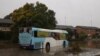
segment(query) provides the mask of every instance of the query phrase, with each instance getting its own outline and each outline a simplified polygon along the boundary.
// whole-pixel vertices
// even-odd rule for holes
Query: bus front
[[[31,46],[31,40],[32,42],[31,38],[32,40],[31,32],[31,28],[20,28],[19,33],[19,43],[20,47],[25,48],[30,48]]]

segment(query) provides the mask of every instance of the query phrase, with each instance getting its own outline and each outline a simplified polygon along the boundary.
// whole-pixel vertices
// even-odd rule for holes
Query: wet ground
[[[16,48],[10,48],[8,49],[0,49],[0,56],[95,56],[99,55],[100,56],[100,49],[92,49],[86,48],[88,49],[82,49],[85,51],[78,53],[70,53],[65,50],[67,49],[56,51],[52,51],[48,53],[47,54],[44,50],[40,49],[42,50],[28,50]]]
[[[88,43],[86,43],[87,47],[83,47],[81,48],[82,49],[82,52],[74,52],[74,53],[73,52],[69,52],[67,51],[68,49],[65,48],[65,49],[59,49],[59,48],[57,48],[56,47],[51,49],[51,51],[49,53],[46,53],[44,49],[40,49],[40,50],[26,50],[26,49],[21,49],[18,47],[18,45],[14,45],[12,46],[12,44],[8,45],[9,46],[9,48],[4,48],[4,47],[2,47],[2,46],[5,46],[6,47],[6,45],[2,44],[2,46],[0,46],[1,48],[0,48],[0,56],[100,56],[100,46],[99,46],[100,44],[99,44],[100,42],[91,42],[90,40]],[[97,44],[97,43],[99,43]],[[83,46],[81,45],[81,46]],[[7,43],[8,44],[8,43]],[[14,48],[13,48],[14,47]],[[99,48],[98,48],[99,47]]]

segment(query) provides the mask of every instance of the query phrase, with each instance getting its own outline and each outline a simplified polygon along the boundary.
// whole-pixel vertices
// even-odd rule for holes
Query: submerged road
[[[65,52],[65,50],[61,50],[57,51],[59,50],[55,51],[52,51],[48,53],[47,53],[43,50],[28,50],[16,48],[12,48],[8,49],[0,49],[0,56],[93,56],[100,55],[100,49],[91,49],[87,51],[80,53],[74,54]]]

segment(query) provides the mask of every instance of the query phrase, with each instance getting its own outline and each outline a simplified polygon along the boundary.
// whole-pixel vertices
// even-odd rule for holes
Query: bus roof
[[[64,30],[54,29],[53,30],[49,29],[37,28],[33,28],[32,26],[32,30],[43,31],[47,32],[51,32],[62,33],[68,33],[68,32]]]

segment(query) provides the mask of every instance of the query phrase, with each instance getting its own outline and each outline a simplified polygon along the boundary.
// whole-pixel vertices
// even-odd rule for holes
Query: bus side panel
[[[57,40],[57,46],[59,46],[63,47],[65,41],[65,46],[68,47],[68,41],[66,40]]]
[[[45,40],[43,44],[43,48],[47,47],[46,46],[46,43],[49,43],[50,45],[50,47],[55,47],[56,45],[56,40],[51,37],[47,37],[46,39],[45,37]]]
[[[38,49],[43,48],[43,44],[45,40],[45,38],[32,38],[32,45],[34,45],[34,49]]]
[[[45,39],[44,43],[43,48],[45,48],[47,42],[51,43],[50,44],[50,47],[63,47],[63,42],[65,41],[65,44],[67,48],[68,46],[68,41],[67,40],[55,40],[55,39],[51,37],[52,38],[45,38]]]

